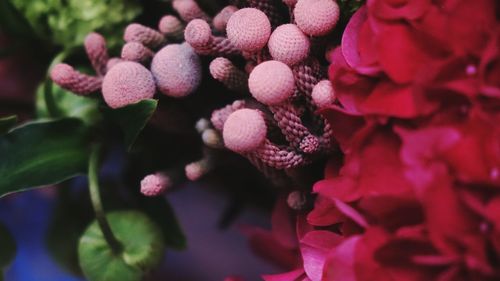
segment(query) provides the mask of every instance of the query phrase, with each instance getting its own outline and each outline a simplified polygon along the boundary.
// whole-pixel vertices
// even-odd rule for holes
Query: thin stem
[[[121,243],[117,240],[112,231],[108,221],[105,214],[101,200],[98,179],[99,153],[100,149],[99,145],[93,145],[91,153],[89,163],[88,175],[89,181],[89,185],[91,200],[99,226],[101,230],[106,241],[112,250],[114,254],[118,254],[122,251],[122,247]]]

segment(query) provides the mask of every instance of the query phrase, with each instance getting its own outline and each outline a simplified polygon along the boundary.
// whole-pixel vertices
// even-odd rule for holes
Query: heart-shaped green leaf
[[[32,122],[16,128],[0,137],[0,198],[7,194],[45,185],[55,184],[79,174],[86,173],[89,151],[89,133],[83,122],[77,119],[68,118],[52,121],[46,121]]]
[[[11,116],[9,116],[0,118],[0,135],[4,134],[5,133],[9,130],[16,124],[17,120],[17,116],[13,115]]]
[[[109,118],[119,125],[124,135],[124,143],[128,150],[130,150],[135,140],[138,136],[149,120],[152,116],[156,109],[158,102],[157,100],[147,99],[134,104],[128,105],[128,106],[116,109],[106,109],[105,112],[106,117]]]
[[[89,226],[81,238],[79,243],[78,252],[80,265],[87,279],[91,281],[138,281],[142,279],[143,274],[157,265],[160,261],[163,255],[164,249],[164,243],[160,229],[154,222],[141,212],[133,211],[118,211],[112,212],[107,215],[113,233],[122,246],[121,253],[114,253],[106,241],[96,220]]]
[[[1,270],[1,269],[6,267],[14,258],[16,253],[16,244],[14,239],[6,227],[2,224],[0,224],[0,276],[2,275]]]

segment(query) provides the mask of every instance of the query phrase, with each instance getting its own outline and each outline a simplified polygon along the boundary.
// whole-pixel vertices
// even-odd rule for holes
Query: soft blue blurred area
[[[265,273],[274,273],[280,271],[253,255],[247,245],[246,238],[238,231],[236,226],[240,224],[247,224],[267,226],[268,220],[267,215],[257,210],[249,209],[243,212],[233,227],[225,230],[216,229],[217,222],[228,201],[221,194],[215,194],[207,190],[207,187],[196,183],[190,183],[167,195],[177,214],[188,239],[188,249],[182,252],[168,251],[162,266],[151,274],[147,280],[191,281],[197,280],[204,281],[212,281],[223,280],[225,276],[236,275],[244,277],[247,281],[260,280],[259,275]],[[6,224],[16,238],[18,247],[17,257],[6,273],[5,281],[76,281],[83,280],[70,275],[61,270],[46,252],[44,243],[45,235],[54,203],[50,190],[31,191],[7,197],[0,200],[0,221]]]
[[[76,281],[83,280],[70,275],[61,270],[55,262],[51,259],[46,251],[44,240],[54,202],[47,192],[32,191],[14,195],[1,199],[0,204],[0,221],[6,225],[14,236],[16,240],[18,249],[16,258],[5,274],[5,281]]]

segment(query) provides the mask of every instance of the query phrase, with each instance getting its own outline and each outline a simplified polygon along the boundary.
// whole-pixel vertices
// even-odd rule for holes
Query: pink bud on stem
[[[101,35],[97,33],[93,32],[86,36],[84,43],[85,49],[89,59],[94,69],[99,76],[103,76],[107,71],[106,65],[109,59],[109,56],[107,51],[106,42],[105,38]]]
[[[277,61],[268,61],[258,65],[251,73],[249,79],[249,88],[252,96],[260,102],[266,104],[273,113],[275,119],[285,138],[289,141],[291,146],[296,148],[306,153],[313,153],[317,151],[319,147],[319,141],[314,141],[315,138],[303,124],[294,107],[289,99],[294,94],[295,86],[295,81],[292,70],[284,63]]]
[[[238,9],[237,7],[232,5],[229,5],[225,7],[214,17],[213,21],[213,25],[216,30],[221,32],[225,32],[226,30],[226,26],[229,19]]]
[[[125,30],[124,37],[125,42],[137,42],[142,44],[152,49],[157,48],[166,43],[166,39],[162,34],[155,30],[151,28],[136,23],[132,23],[127,26]]]
[[[268,40],[271,33],[271,25],[266,15],[260,10],[253,8],[244,8],[235,12],[228,20],[226,30],[228,38],[235,47],[244,52],[256,53],[266,46]]]
[[[184,33],[185,24],[184,24],[176,17],[172,15],[167,15],[163,17],[162,17],[159,23],[158,28],[161,33],[165,36],[170,37],[174,39],[179,40],[183,39]]]
[[[213,78],[223,83],[228,89],[239,92],[248,92],[248,75],[243,71],[234,66],[232,62],[228,58],[218,57],[211,62],[209,68],[211,74]]]
[[[144,195],[149,197],[158,196],[164,193],[167,189],[171,187],[173,183],[171,179],[166,175],[162,173],[151,174],[146,176],[141,182],[141,193]]]
[[[175,0],[171,2],[174,9],[185,22],[189,22],[194,19],[201,19],[206,21],[210,21],[211,19],[199,6],[194,0]]]
[[[289,149],[283,149],[270,142],[266,137],[267,127],[261,112],[253,109],[241,109],[234,112],[229,116],[224,124],[223,131],[223,137],[225,146],[231,150],[249,157],[257,157],[264,163],[277,169],[286,169],[305,164],[304,158],[300,155]]]
[[[144,63],[151,59],[154,55],[154,54],[151,50],[140,43],[136,42],[127,42],[122,48],[121,54],[121,58],[125,60],[132,61],[140,63]]]
[[[307,36],[294,24],[285,24],[276,28],[271,35],[268,44],[270,54],[274,59],[282,62],[290,66],[302,61],[309,55],[310,47],[310,42]]]
[[[294,9],[294,17],[297,25],[305,34],[313,36],[323,36],[331,32],[336,25],[339,19],[340,12],[338,4],[333,0],[298,0]]]
[[[95,92],[101,89],[103,78],[101,77],[97,77],[84,74],[76,70],[71,66],[67,64],[62,63],[54,66],[50,73],[50,76],[53,81],[61,87],[74,93],[80,95],[87,95],[91,93]]]
[[[241,54],[240,53],[239,49],[234,46],[231,41],[224,37],[218,36],[213,36],[210,27],[206,21],[200,19],[196,19],[189,22],[184,32],[184,36],[187,43],[193,47],[196,52],[201,55],[216,56],[229,56]]]
[[[312,97],[313,101],[317,107],[322,108],[330,105],[334,102],[335,98],[335,96],[333,88],[331,82],[328,80],[322,80],[314,86],[312,93]]]

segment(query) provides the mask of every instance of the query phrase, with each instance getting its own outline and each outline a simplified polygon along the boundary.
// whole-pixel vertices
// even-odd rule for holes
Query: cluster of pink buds
[[[335,102],[335,96],[331,85],[327,78],[325,52],[329,47],[325,43],[335,27],[339,18],[339,8],[335,0],[253,0],[233,1],[213,17],[204,12],[194,0],[173,0],[172,5],[180,17],[168,14],[160,20],[158,30],[134,23],[126,28],[124,36],[125,41],[120,58],[109,58],[103,37],[95,33],[88,36],[84,46],[97,75],[91,76],[79,72],[65,64],[59,64],[52,70],[51,77],[59,85],[78,94],[85,95],[101,90],[105,102],[113,109],[153,97],[158,92],[178,99],[194,92],[200,83],[202,75],[200,56],[212,57],[208,71],[213,78],[221,82],[229,91],[233,91],[239,99],[230,104],[213,112],[210,121],[203,119],[196,126],[207,148],[203,159],[188,164],[185,168],[187,178],[195,180],[212,170],[217,163],[211,153],[224,147],[243,155],[268,177],[278,182],[287,182],[283,178],[290,177],[290,171],[308,164],[330,153],[334,148],[331,128],[327,121],[318,114],[317,110]]]
[[[327,79],[324,67],[326,47],[323,38],[331,34],[339,18],[339,7],[334,0],[305,0],[280,2],[269,0],[248,0],[244,6],[236,7],[231,5],[226,7],[211,21],[199,18],[191,20],[186,27],[184,38],[199,55],[214,57],[209,68],[211,76],[222,83],[230,90],[238,93],[241,99],[228,106],[214,111],[211,117],[212,127],[210,133],[214,130],[221,136],[225,147],[246,157],[258,168],[267,175],[271,177],[280,171],[287,172],[292,169],[306,165],[332,151],[334,147],[331,141],[332,131],[327,121],[317,114],[317,109],[327,106],[335,102],[335,97],[331,84]],[[237,66],[242,57],[246,63],[241,68]],[[288,14],[280,13],[289,10]]]

